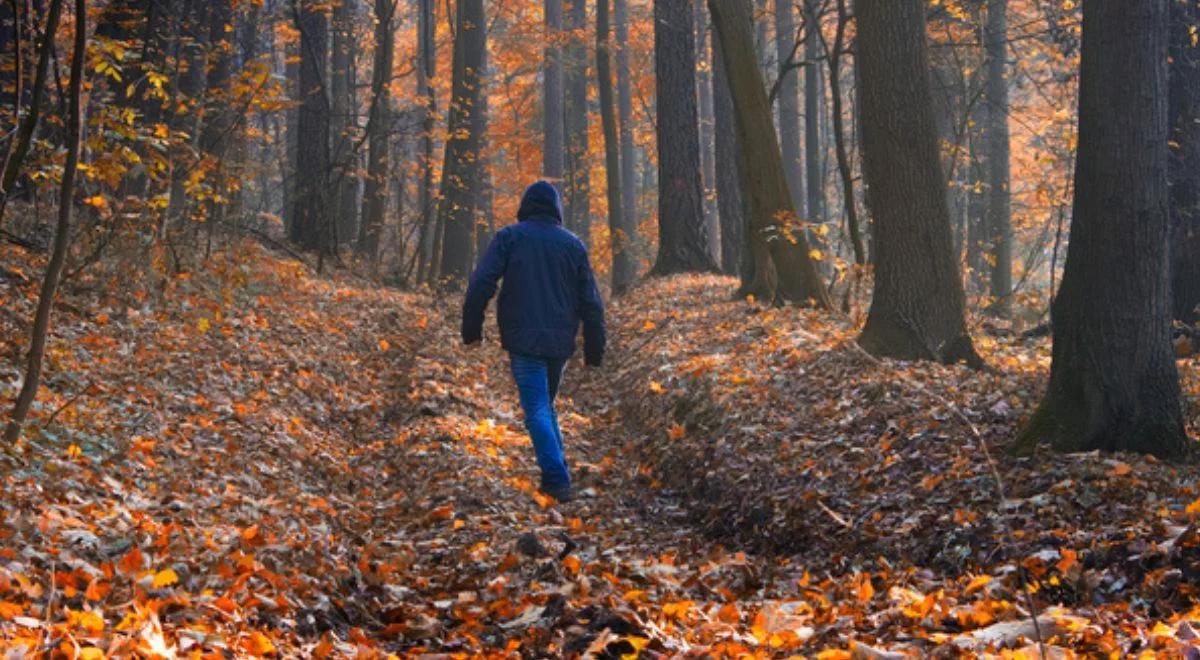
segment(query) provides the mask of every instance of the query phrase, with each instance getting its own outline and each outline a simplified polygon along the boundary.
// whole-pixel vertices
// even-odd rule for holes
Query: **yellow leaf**
[[[964,593],[967,595],[977,592],[992,581],[991,576],[985,575],[981,575],[972,579],[966,588]]]
[[[662,394],[666,391],[661,384],[656,381],[651,381],[649,385],[650,391],[658,394]]]
[[[67,612],[69,621],[71,625],[85,630],[90,633],[97,634],[103,631],[105,627],[104,619],[99,615],[94,612],[88,611],[75,611],[67,609]]]
[[[104,660],[106,656],[102,650],[96,647],[89,646],[80,648],[77,657],[78,660]]]
[[[209,330],[211,325],[210,321],[206,318],[200,318],[197,323],[197,328],[201,333],[205,333]]]
[[[161,588],[178,583],[179,578],[175,571],[169,567],[156,573],[153,579],[152,586],[155,588]]]

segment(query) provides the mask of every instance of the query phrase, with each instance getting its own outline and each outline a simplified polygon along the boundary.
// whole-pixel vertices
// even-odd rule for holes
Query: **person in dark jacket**
[[[583,325],[585,365],[595,367],[601,364],[606,342],[603,304],[585,248],[581,240],[563,227],[559,193],[552,184],[540,180],[526,189],[518,213],[518,222],[497,232],[470,279],[463,307],[462,340],[468,345],[481,341],[486,306],[496,291],[498,281],[503,280],[496,308],[502,347],[509,352],[512,373],[519,392],[526,429],[530,435],[541,471],[541,491],[561,502],[571,499],[571,479],[564,459],[562,435],[554,405],[566,362],[574,354],[579,326]]]

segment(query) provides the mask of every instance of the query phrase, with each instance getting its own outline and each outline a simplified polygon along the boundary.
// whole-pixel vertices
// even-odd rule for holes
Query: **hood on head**
[[[534,217],[552,218],[557,222],[561,223],[563,219],[562,209],[560,196],[557,190],[551,183],[544,181],[538,181],[527,188],[523,196],[518,213],[518,220],[523,220]]]

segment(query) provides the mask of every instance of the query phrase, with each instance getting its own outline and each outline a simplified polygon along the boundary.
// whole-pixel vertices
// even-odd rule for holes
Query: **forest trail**
[[[458,342],[458,302],[374,288],[344,276],[322,278],[251,245],[244,254],[216,256],[203,271],[107,296],[120,271],[98,273],[63,297],[50,373],[28,440],[7,462],[0,545],[0,645],[90,653],[229,651],[242,656],[333,656],[492,651],[514,655],[735,654],[879,657],[1027,649],[1032,632],[1021,576],[1030,576],[1047,642],[1086,653],[1188,644],[1190,585],[1200,566],[1193,526],[1196,473],[1130,457],[1041,457],[1042,464],[997,457],[1011,500],[997,503],[986,464],[944,403],[960,406],[992,443],[1004,438],[1044,363],[1036,351],[1007,344],[986,347],[1011,375],[979,374],[962,368],[869,363],[847,346],[850,326],[808,311],[731,301],[724,279],[685,277],[650,283],[611,307],[612,349],[600,371],[570,364],[559,407],[581,497],[557,506],[535,494],[536,469],[502,351],[493,342],[467,349]],[[18,303],[0,312],[0,338],[15,348],[34,296],[36,263],[7,247],[4,297]]]

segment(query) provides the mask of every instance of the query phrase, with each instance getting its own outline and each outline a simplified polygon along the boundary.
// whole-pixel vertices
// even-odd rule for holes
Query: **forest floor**
[[[536,470],[501,350],[493,342],[467,350],[457,342],[458,302],[381,289],[346,276],[323,277],[250,244],[214,257],[198,272],[158,281],[133,280],[118,269],[80,277],[60,297],[43,393],[21,445],[0,453],[0,649],[84,657],[189,654],[315,657],[431,653],[515,655],[803,655],[868,658],[1002,654],[1037,658],[1039,636],[1046,656],[1192,652],[1198,641],[1200,470],[1132,456],[1056,455],[1011,459],[1003,449],[1039,394],[1048,366],[1047,341],[979,338],[993,371],[876,361],[855,348],[850,321],[813,312],[730,300],[730,280],[686,276],[643,285],[610,309],[612,349],[602,370],[570,364],[560,410],[580,497],[558,506],[535,493]],[[0,400],[15,395],[41,261],[5,245],[0,261]],[[1200,390],[1194,362],[1181,362],[1192,420]]]

